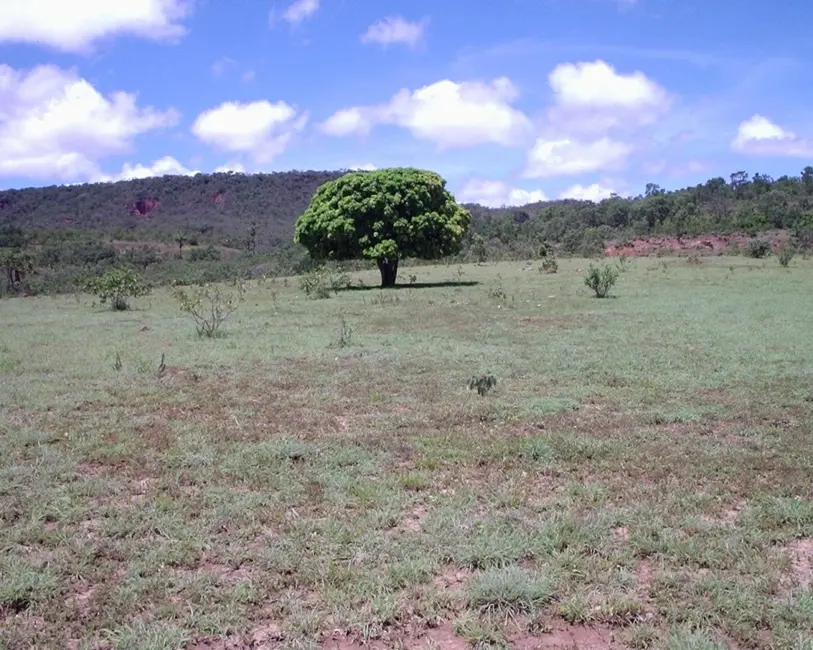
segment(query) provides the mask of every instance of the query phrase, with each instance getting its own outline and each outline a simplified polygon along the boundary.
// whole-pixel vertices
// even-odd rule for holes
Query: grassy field
[[[414,287],[344,291],[324,300],[307,300],[294,279],[254,283],[221,339],[198,340],[192,323],[164,290],[134,302],[134,310],[115,314],[82,297],[11,299],[0,304],[0,647],[162,649],[544,648],[709,650],[727,648],[813,649],[813,316],[810,261],[795,260],[788,270],[769,260],[721,257],[690,265],[686,259],[639,259],[621,276],[612,299],[596,300],[582,282],[586,260],[563,260],[558,275],[545,275],[519,264],[401,269],[401,282],[416,275]],[[467,387],[470,376],[492,372],[499,384],[483,397]],[[361,273],[355,276],[373,287],[378,275]]]

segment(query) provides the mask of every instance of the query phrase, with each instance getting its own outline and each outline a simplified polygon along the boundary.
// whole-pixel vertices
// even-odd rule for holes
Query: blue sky
[[[786,0],[781,6],[747,0],[542,0],[465,1],[321,0],[130,0],[4,0],[0,5],[0,188],[107,180],[172,173],[406,166],[430,168],[444,175],[457,198],[496,205],[567,196],[599,200],[613,192],[636,195],[651,181],[672,189],[741,170],[773,175],[796,174],[813,159],[813,42],[808,35],[813,10],[805,0]]]

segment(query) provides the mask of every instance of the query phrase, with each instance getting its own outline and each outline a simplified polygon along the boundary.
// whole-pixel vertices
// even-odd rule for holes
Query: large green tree
[[[377,262],[381,275],[381,287],[395,286],[399,260],[405,257],[436,259],[459,252],[463,238],[471,224],[471,214],[460,206],[446,189],[444,179],[434,172],[412,168],[390,168],[368,172],[349,173],[318,188],[307,209],[296,222],[294,240],[307,248],[312,257],[319,260],[371,259]]]

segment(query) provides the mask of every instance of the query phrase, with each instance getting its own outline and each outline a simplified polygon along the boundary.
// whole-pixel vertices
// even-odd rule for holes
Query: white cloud
[[[317,12],[320,4],[319,0],[295,0],[285,11],[281,16],[284,20],[292,24],[297,24],[309,18]]]
[[[270,162],[287,148],[295,135],[304,128],[308,118],[306,114],[297,117],[296,110],[283,101],[272,103],[266,100],[247,103],[226,102],[215,108],[205,111],[198,116],[192,127],[192,132],[202,141],[224,151],[250,153],[257,162],[262,163]]]
[[[151,165],[147,166],[141,164],[131,165],[129,162],[124,164],[121,172],[117,174],[99,174],[90,179],[96,182],[128,180],[155,177],[169,175],[176,175],[191,176],[201,172],[198,170],[190,170],[174,158],[170,156],[166,156],[154,161]]]
[[[235,161],[231,161],[226,163],[215,168],[214,173],[226,173],[230,172],[239,173],[245,173],[245,168],[243,164]]]
[[[559,198],[564,199],[574,199],[586,201],[598,202],[609,197],[617,192],[609,188],[596,184],[586,185],[577,184],[568,188],[559,194]]]
[[[738,132],[731,144],[732,149],[738,152],[749,154],[769,156],[798,157],[808,157],[813,156],[813,141],[799,137],[798,135],[777,125],[767,118],[759,114],[757,114],[742,122],[739,126]]]
[[[585,132],[603,134],[612,129],[632,129],[651,124],[668,111],[671,105],[671,99],[664,88],[639,71],[628,74],[619,73],[612,66],[601,60],[591,62],[567,63],[557,66],[549,75],[549,83],[554,95],[554,105],[548,110],[548,118],[555,127],[571,132]]]
[[[403,44],[413,47],[417,45],[423,37],[427,24],[426,20],[411,22],[399,16],[385,18],[371,25],[361,37],[362,43],[376,43],[386,46],[392,44]]]
[[[184,34],[186,29],[179,22],[192,11],[192,0],[73,0],[3,0],[0,4],[0,42],[23,42],[49,46],[63,51],[80,52],[85,51],[97,40],[117,34],[126,33],[153,40],[174,39]]]
[[[443,80],[413,91],[402,89],[385,105],[346,108],[337,112],[321,125],[321,130],[332,135],[366,134],[377,124],[391,124],[407,129],[417,138],[432,141],[445,148],[466,147],[479,144],[492,143],[507,146],[521,144],[532,131],[532,125],[526,116],[511,105],[518,97],[518,90],[508,78],[502,77],[487,83],[477,81],[457,83],[449,80]]]
[[[350,170],[359,171],[375,171],[377,168],[377,166],[371,163],[363,163],[365,164],[356,165],[349,167]]]
[[[220,76],[228,70],[232,68],[236,65],[236,61],[229,57],[221,57],[212,64],[211,69],[212,74],[216,76]]]
[[[542,178],[572,175],[620,167],[624,164],[632,149],[631,145],[605,137],[595,141],[589,142],[568,139],[552,140],[538,139],[527,157],[527,165],[523,175],[527,178]]]
[[[545,194],[538,190],[528,190],[511,187],[507,182],[478,179],[471,179],[465,183],[457,193],[457,200],[463,203],[476,203],[488,207],[517,206],[549,200]]]
[[[336,136],[345,136],[355,134],[368,134],[373,125],[374,117],[372,111],[361,108],[354,107],[340,110],[332,115],[318,127],[326,134]]]
[[[173,109],[163,111],[150,107],[138,107],[135,94],[116,92],[105,97],[72,70],[64,70],[52,65],[43,65],[27,71],[19,71],[0,63],[0,175],[70,180],[98,175],[98,161],[107,155],[128,152],[135,136],[159,128],[171,126],[178,122],[179,114]]]

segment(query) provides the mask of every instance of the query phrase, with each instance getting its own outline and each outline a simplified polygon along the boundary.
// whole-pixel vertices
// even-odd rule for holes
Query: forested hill
[[[295,220],[306,208],[317,187],[323,183],[341,176],[343,172],[307,171],[288,172],[250,175],[237,173],[198,174],[194,176],[167,176],[110,183],[56,186],[0,191],[0,225],[10,225],[32,230],[66,227],[84,230],[136,231],[142,235],[152,232],[157,236],[183,231],[216,237],[242,237],[251,223],[256,222],[268,238],[290,238]]]
[[[0,191],[0,226],[20,227],[38,239],[37,232],[67,228],[100,238],[170,241],[180,231],[202,242],[241,248],[252,223],[256,223],[257,249],[267,249],[292,239],[294,222],[305,209],[318,185],[343,175],[344,171],[296,171],[253,175],[237,173],[164,177],[118,182]],[[650,235],[695,235],[738,232],[753,234],[774,229],[794,230],[803,245],[813,232],[813,167],[807,167],[798,175],[774,179],[766,175],[737,172],[726,178],[718,177],[696,186],[668,192],[650,183],[642,194],[632,198],[615,197],[599,202],[562,200],[511,208],[493,209],[467,204],[474,216],[473,232],[485,238],[489,248],[514,250],[543,241],[557,243],[565,251],[585,253],[603,246],[607,240]]]

